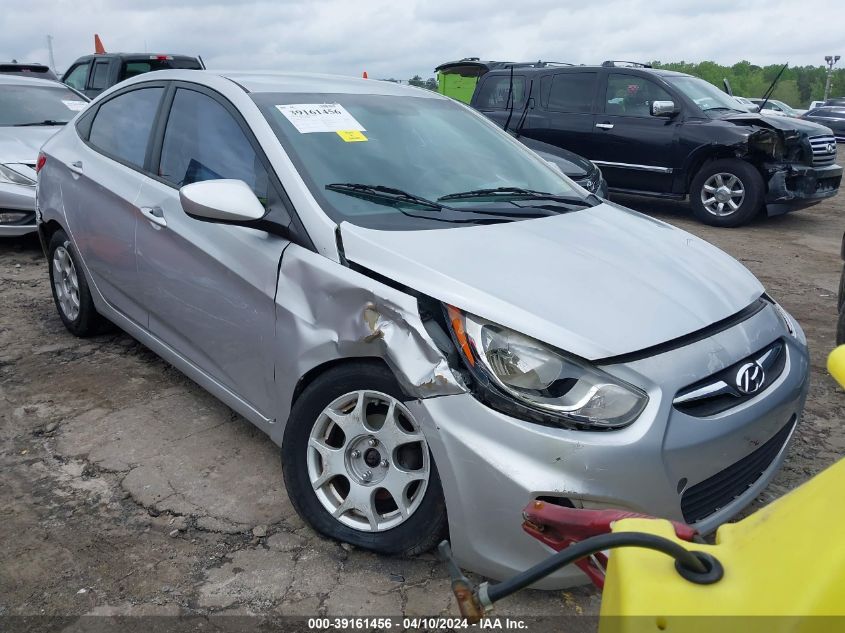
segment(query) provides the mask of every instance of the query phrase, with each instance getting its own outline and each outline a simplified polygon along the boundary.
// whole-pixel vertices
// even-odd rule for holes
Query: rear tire
[[[738,159],[719,159],[705,164],[692,180],[690,187],[690,202],[694,213],[699,220],[709,225],[723,227],[736,227],[746,223],[758,214],[762,208],[765,191],[765,184],[762,177],[755,167],[749,163]]]
[[[48,263],[51,286],[54,302],[60,317],[66,328],[77,337],[86,337],[100,333],[109,323],[96,311],[80,260],[75,248],[63,230],[59,229],[51,237],[48,248]]]
[[[328,370],[309,384],[295,402],[285,431],[282,448],[283,476],[290,500],[301,518],[319,533],[361,548],[392,555],[415,555],[430,549],[443,538],[447,530],[446,505],[436,466],[418,424],[402,403],[406,398],[390,370],[377,362],[351,362]]]

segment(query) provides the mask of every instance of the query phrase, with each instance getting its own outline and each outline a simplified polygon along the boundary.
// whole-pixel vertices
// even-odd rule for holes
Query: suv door
[[[138,270],[144,285],[144,300],[149,313],[150,332],[196,366],[266,420],[272,413],[275,395],[273,376],[274,363],[275,295],[280,257],[289,240],[258,229],[197,220],[186,215],[180,203],[179,187],[196,181],[226,178],[244,180],[270,211],[290,220],[280,192],[271,180],[269,163],[242,118],[229,103],[213,91],[190,84],[177,84],[158,146],[152,157],[155,177],[148,178],[140,197],[142,205],[154,215],[139,223],[137,231]]]
[[[593,110],[598,74],[595,70],[583,70],[577,69],[543,76],[540,81],[539,92],[536,79],[532,92],[540,95],[540,104],[534,103],[522,131],[524,135],[574,152],[583,156],[589,156],[593,121]]]
[[[672,174],[676,165],[679,116],[659,117],[651,115],[651,106],[654,101],[673,101],[680,108],[680,100],[676,99],[661,85],[641,75],[619,71],[608,71],[600,87],[602,96],[589,149],[586,155],[600,166],[611,188],[663,193],[672,192]]]
[[[164,89],[159,85],[131,89],[111,97],[97,106],[88,130],[77,129],[84,142],[77,143],[67,158],[68,175],[62,181],[62,197],[69,228],[94,283],[108,303],[136,323],[146,326],[147,318],[146,311],[140,304],[135,252],[135,228],[141,212],[137,202],[144,176],[142,172],[150,145],[151,133]]]

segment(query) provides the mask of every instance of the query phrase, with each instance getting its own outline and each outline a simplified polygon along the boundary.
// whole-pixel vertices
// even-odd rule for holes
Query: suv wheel
[[[753,165],[738,159],[721,159],[705,164],[692,181],[690,191],[690,199],[693,210],[697,218],[707,224],[724,227],[735,227],[750,221],[761,210],[764,193],[764,183],[762,177]]]
[[[52,236],[48,247],[49,265],[49,273],[54,301],[60,317],[66,328],[73,334],[79,337],[84,337],[100,333],[108,322],[96,311],[87,282],[78,257],[73,246],[64,231],[58,229]]]
[[[420,426],[403,403],[404,396],[392,373],[384,366],[370,362],[354,362],[330,369],[312,382],[296,400],[285,432],[282,449],[283,473],[290,500],[301,517],[317,531],[327,536],[367,549],[388,554],[412,555],[431,549],[446,532],[446,508],[438,473]]]

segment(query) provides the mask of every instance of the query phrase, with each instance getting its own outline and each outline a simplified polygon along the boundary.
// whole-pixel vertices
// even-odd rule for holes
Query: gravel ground
[[[45,263],[36,239],[0,239],[0,615],[78,616],[84,614],[305,615],[418,615],[457,614],[444,569],[431,554],[408,560],[377,556],[323,539],[300,523],[284,491],[277,448],[252,426],[125,334],[115,333],[86,340],[74,339],[62,326],[51,299]],[[842,392],[824,371],[826,353],[833,347],[845,194],[812,208],[729,231],[697,224],[683,204],[628,198],[619,201],[704,237],[743,262],[804,326],[812,352],[812,381],[804,419],[785,467],[753,506],[768,503],[845,455]],[[587,587],[561,592],[527,591],[502,603],[498,615],[561,614],[596,614],[600,596]]]

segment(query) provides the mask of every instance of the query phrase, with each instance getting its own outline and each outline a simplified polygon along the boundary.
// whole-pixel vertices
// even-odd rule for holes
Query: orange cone
[[[106,52],[104,47],[98,35],[99,34],[94,34],[94,45],[96,54],[105,54]]]
[[[363,71],[363,75],[361,76],[365,79],[368,79],[368,75],[367,71]]]

